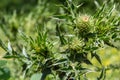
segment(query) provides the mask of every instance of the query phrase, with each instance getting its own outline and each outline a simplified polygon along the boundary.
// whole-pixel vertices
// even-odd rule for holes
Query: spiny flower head
[[[88,33],[90,30],[90,23],[89,19],[90,17],[86,15],[82,15],[84,16],[80,16],[76,18],[76,28],[77,28],[80,35]]]

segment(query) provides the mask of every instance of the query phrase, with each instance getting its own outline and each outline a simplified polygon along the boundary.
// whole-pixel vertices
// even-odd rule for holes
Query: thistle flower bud
[[[89,17],[87,16],[82,16],[82,21],[84,22],[88,22],[89,21]]]
[[[84,15],[86,16],[81,16],[77,18],[76,19],[76,26],[80,35],[88,33],[90,30],[89,17],[89,16]]]

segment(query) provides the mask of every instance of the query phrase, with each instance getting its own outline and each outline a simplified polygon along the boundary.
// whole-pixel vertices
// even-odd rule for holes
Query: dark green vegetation
[[[120,46],[117,44],[120,44],[120,23],[119,0],[117,1],[110,0],[106,1],[98,0],[94,1],[90,0],[51,0],[53,1],[47,0],[31,0],[27,1],[21,0],[13,0],[9,1],[3,0],[2,1],[0,8],[1,9],[0,14],[0,44],[1,50],[0,52],[2,57],[0,61],[0,80],[90,80],[109,80],[120,79],[119,75],[120,73],[119,52]],[[109,62],[104,59],[111,59]]]

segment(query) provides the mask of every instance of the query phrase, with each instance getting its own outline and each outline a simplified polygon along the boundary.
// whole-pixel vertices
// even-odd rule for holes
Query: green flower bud
[[[81,16],[77,18],[76,21],[76,26],[78,30],[78,33],[81,35],[87,34],[90,30],[90,29],[89,16]]]

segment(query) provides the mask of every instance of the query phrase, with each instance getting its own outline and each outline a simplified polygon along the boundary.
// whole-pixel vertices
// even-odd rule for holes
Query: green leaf
[[[61,59],[55,63],[49,66],[54,66],[62,64],[67,62],[67,59]]]
[[[62,34],[61,33],[59,26],[59,24],[57,24],[56,27],[56,35],[59,36],[60,40],[62,45],[65,45],[66,44],[66,40]]]
[[[95,53],[92,53],[92,57],[95,57],[100,64],[102,65],[102,63],[99,55]]]
[[[0,25],[0,27],[4,33],[6,37],[7,36],[9,39],[10,37],[10,35],[6,26],[7,25]]]
[[[41,80],[42,74],[43,73],[36,73],[32,75],[30,79],[31,80]]]
[[[0,67],[6,65],[7,61],[3,60],[0,60]]]
[[[61,67],[60,71],[65,72],[69,72],[73,70],[74,69],[70,66],[68,67]]]
[[[4,43],[3,43],[1,39],[0,40],[0,47],[4,49],[6,52],[7,50],[7,48]]]
[[[45,80],[55,80],[54,75],[50,74],[46,76]]]
[[[28,37],[21,31],[19,31],[20,36],[27,42],[28,42]]]
[[[99,48],[97,47],[92,47],[92,50],[97,50]]]
[[[112,36],[112,39],[117,37],[117,34],[115,32]]]
[[[3,58],[9,59],[12,58],[21,58],[17,56],[5,55]]]
[[[96,36],[96,33],[90,33],[86,34],[86,36],[91,38]]]
[[[69,15],[65,14],[63,15],[54,15],[53,17],[60,19],[71,19],[73,18]]]
[[[89,65],[92,65],[91,61],[87,59],[85,59],[84,62]]]
[[[101,8],[99,11],[98,9],[98,11],[94,16],[95,18],[100,16],[100,14],[104,11],[105,7],[106,4],[104,3]]]
[[[99,80],[104,80],[105,79],[106,71],[104,67],[103,66],[100,76],[96,79]]]
[[[104,41],[105,44],[111,47],[116,48],[117,48],[114,44],[108,41]]]

